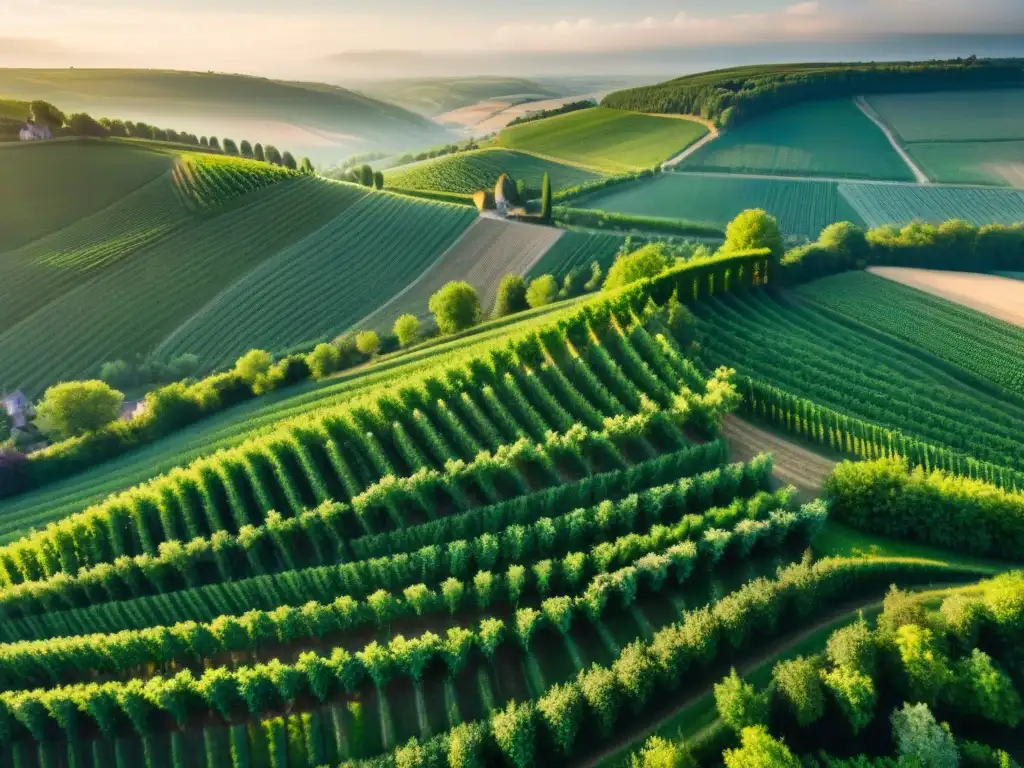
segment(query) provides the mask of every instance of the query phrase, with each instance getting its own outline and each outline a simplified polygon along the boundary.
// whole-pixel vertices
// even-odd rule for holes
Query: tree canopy
[[[494,317],[502,317],[522,311],[528,307],[527,300],[527,286],[523,277],[513,274],[509,274],[504,277],[498,287],[493,313]]]
[[[604,290],[613,290],[648,277],[653,277],[659,274],[670,264],[663,245],[659,243],[652,243],[631,253],[618,257],[608,273],[604,286]]]
[[[768,248],[775,260],[780,260],[784,254],[785,248],[781,232],[777,220],[762,209],[749,209],[738,215],[727,227],[725,243],[722,247],[722,253],[731,253]]]
[[[124,395],[104,382],[96,380],[59,383],[47,390],[37,409],[37,420],[48,433],[65,438],[76,436],[99,429],[116,420],[124,400]]]
[[[443,334],[457,333],[478,323],[481,318],[481,309],[478,294],[470,284],[462,281],[454,281],[448,283],[431,297],[428,307],[434,316],[439,331]]]

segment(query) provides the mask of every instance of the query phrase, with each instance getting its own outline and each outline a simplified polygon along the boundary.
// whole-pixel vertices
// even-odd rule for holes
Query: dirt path
[[[722,432],[728,440],[733,459],[737,461],[748,461],[759,453],[770,452],[774,454],[774,477],[783,484],[792,484],[807,501],[821,495],[823,483],[837,462],[813,452],[776,434],[730,414],[726,419]]]
[[[889,126],[885,124],[881,118],[862,96],[858,96],[854,101],[863,114],[871,120],[885,135],[894,149],[899,154],[920,184],[927,185],[931,183],[929,178],[913,160],[899,142]]]
[[[706,135],[698,141],[688,147],[680,153],[666,161],[662,165],[662,170],[669,170],[676,167],[704,146],[719,137],[719,132],[715,129]]]
[[[867,270],[873,274],[970,308],[1019,327],[1024,327],[1024,282],[1007,277],[973,273],[897,267],[872,267]]]

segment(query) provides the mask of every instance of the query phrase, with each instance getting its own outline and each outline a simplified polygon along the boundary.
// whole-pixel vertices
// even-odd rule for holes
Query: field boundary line
[[[920,185],[928,185],[932,182],[928,177],[914,161],[897,139],[891,128],[886,124],[878,114],[862,96],[858,96],[853,100],[861,112],[880,129],[911,171]]]
[[[418,277],[384,303],[358,321],[349,326],[346,332],[360,326],[366,325],[375,316],[383,312],[395,302],[427,278],[430,274],[449,254],[455,248],[477,227],[483,217],[479,217],[466,228],[452,244],[440,254],[438,258],[424,269]]]
[[[680,176],[694,176],[720,178],[730,178],[764,180],[808,182],[827,182],[854,185],[881,185],[902,187],[923,188],[974,189],[1010,192],[1021,191],[1010,187],[1000,187],[988,184],[963,184],[930,182],[926,185],[915,182],[877,179],[849,178],[830,176],[807,176],[778,174],[736,173],[724,171],[690,170],[676,170],[671,173]]]

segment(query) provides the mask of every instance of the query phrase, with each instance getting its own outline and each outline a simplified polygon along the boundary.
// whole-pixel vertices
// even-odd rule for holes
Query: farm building
[[[0,399],[0,403],[10,418],[12,427],[17,429],[24,428],[27,424],[32,415],[32,407],[31,403],[22,391],[18,390],[7,395]]]
[[[32,141],[53,139],[53,135],[51,130],[48,126],[28,120],[19,132],[19,138],[23,141]]]
[[[123,403],[119,412],[119,419],[123,421],[128,421],[136,418],[145,413],[146,407],[146,403],[143,398],[142,400],[128,400]]]

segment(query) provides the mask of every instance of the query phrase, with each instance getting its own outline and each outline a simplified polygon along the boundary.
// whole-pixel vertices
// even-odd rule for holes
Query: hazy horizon
[[[73,4],[63,0],[8,0],[0,9],[0,66],[39,68],[126,67],[234,72],[282,77],[367,78],[481,74],[524,75],[624,74],[631,75],[673,74],[686,64],[703,69],[750,61],[755,52],[768,61],[850,58],[929,58],[962,55],[1011,55],[1024,51],[1024,18],[1017,0],[817,0],[771,2],[723,0],[712,10],[677,0],[638,0],[627,7],[605,0],[565,0],[554,9],[543,0],[521,0],[514,9],[501,6],[482,8],[468,0],[450,0],[424,8],[410,0],[380,0],[349,3],[341,10],[327,0],[294,0],[285,8],[268,0],[179,1],[172,9],[154,0],[90,0]]]

